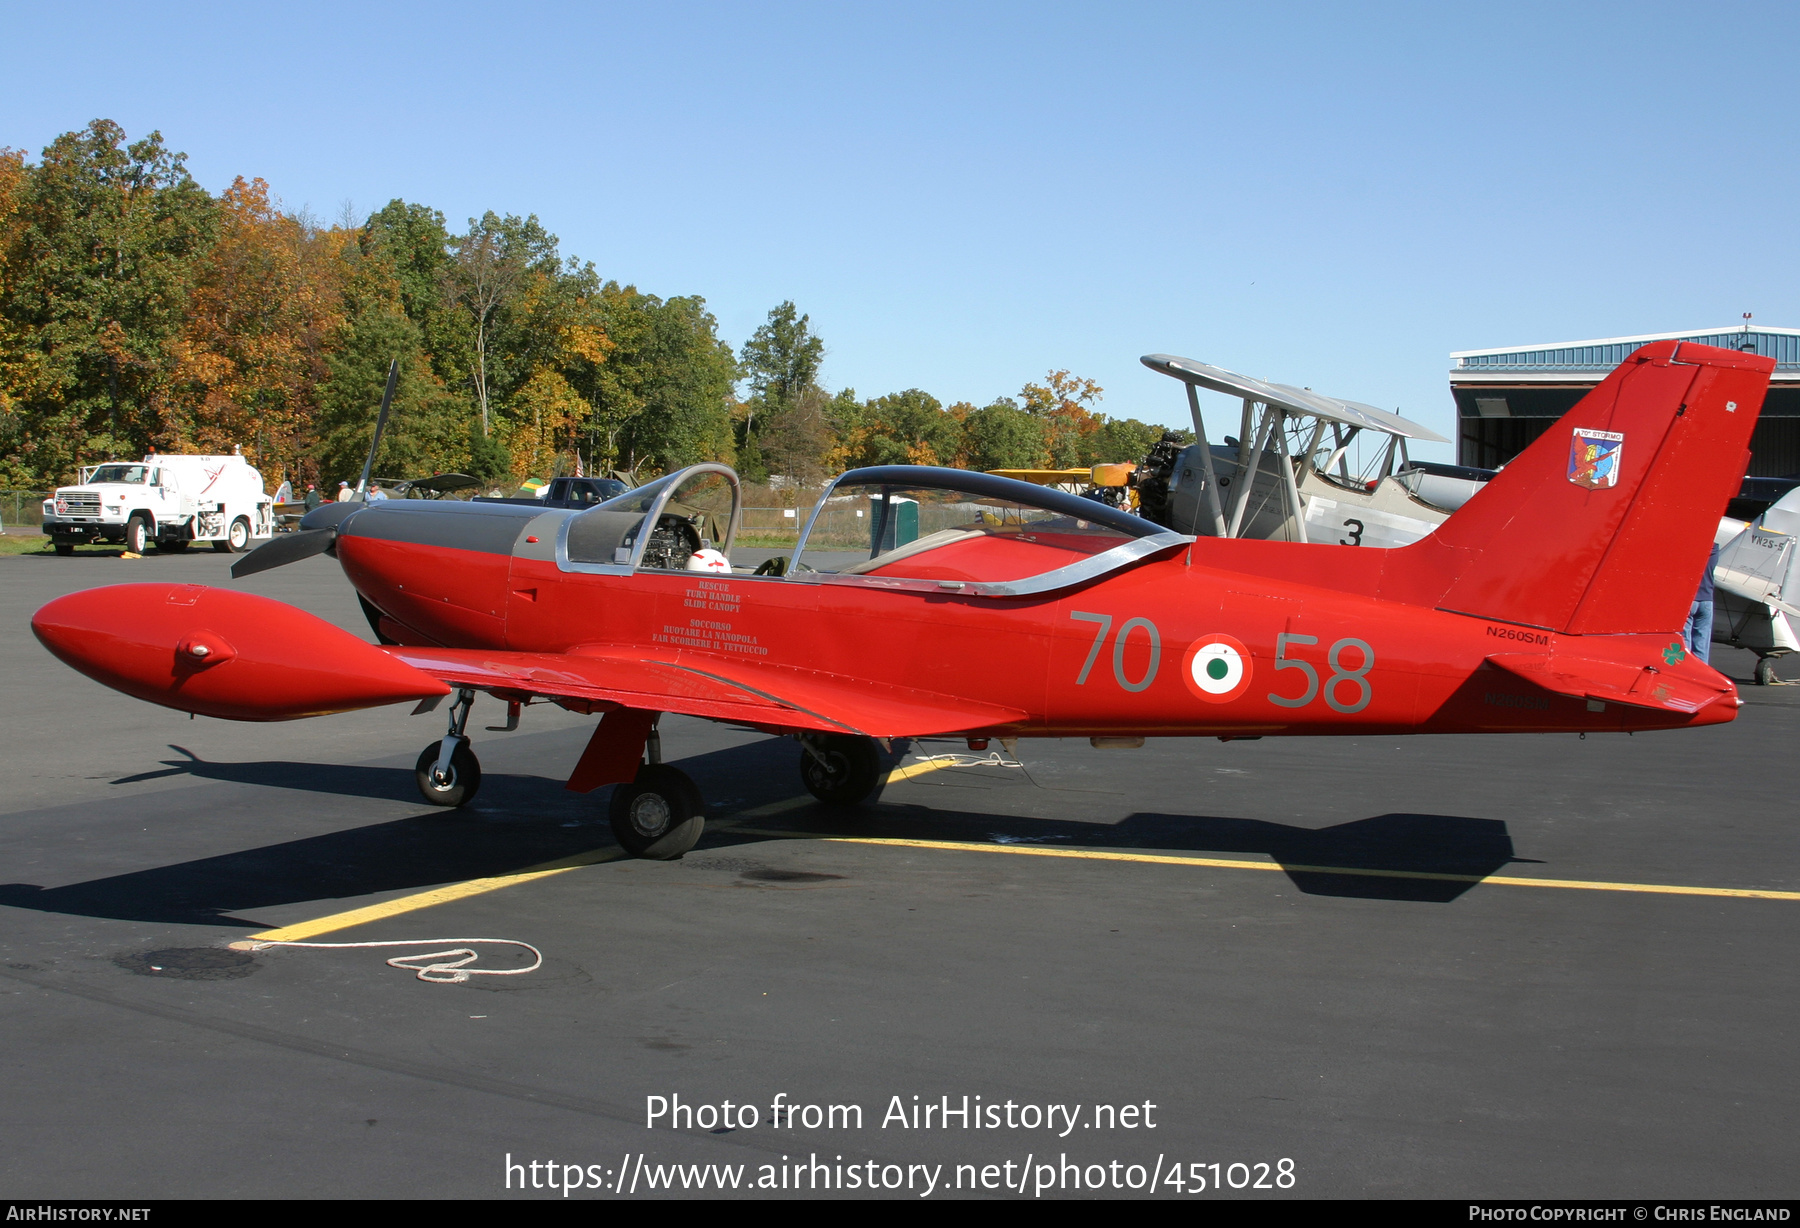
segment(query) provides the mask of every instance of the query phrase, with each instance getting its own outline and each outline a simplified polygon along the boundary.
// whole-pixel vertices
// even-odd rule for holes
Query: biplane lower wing
[[[881,737],[907,737],[1004,728],[1025,720],[1028,714],[1018,709],[797,669],[753,665],[681,654],[659,659],[638,649],[582,648],[568,654],[409,647],[388,647],[390,655],[451,686],[583,700],[599,705],[678,714],[765,727]]]

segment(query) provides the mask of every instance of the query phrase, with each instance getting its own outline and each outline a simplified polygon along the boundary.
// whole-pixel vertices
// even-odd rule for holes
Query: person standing
[[[309,513],[321,505],[323,500],[314,483],[307,483],[304,500],[306,509]]]
[[[348,502],[355,500],[355,491],[350,486],[347,481],[340,481],[338,491],[336,497],[336,502]]]
[[[1687,626],[1687,646],[1690,653],[1703,662],[1708,662],[1714,616],[1714,571],[1720,552],[1720,546],[1715,542],[1708,557],[1697,593],[1691,606]]]

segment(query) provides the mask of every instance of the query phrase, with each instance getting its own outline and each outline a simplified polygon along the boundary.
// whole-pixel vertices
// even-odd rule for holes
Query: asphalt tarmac
[[[107,691],[57,664],[29,634],[30,612],[63,591],[146,578],[229,584],[227,556],[0,559],[0,669],[7,681],[0,830],[0,1048],[10,1132],[0,1156],[0,1197],[507,1197],[637,1198],[756,1192],[902,1196],[1794,1198],[1798,898],[1703,892],[1800,893],[1795,796],[1800,687],[1742,687],[1747,704],[1733,725],[1663,735],[1170,741],[1130,751],[1030,740],[986,766],[917,758],[968,750],[950,741],[916,745],[876,805],[845,815],[816,808],[799,787],[795,744],[681,718],[665,723],[665,756],[695,776],[709,800],[709,836],[672,864],[619,859],[597,795],[562,790],[592,719],[534,707],[516,733],[479,732],[504,714],[484,697],[471,723],[486,782],[471,811],[442,813],[417,799],[411,764],[443,720],[394,709],[267,726],[190,719]],[[318,942],[511,938],[542,950],[538,971],[435,985],[383,963],[393,949],[224,951],[226,942],[376,906],[312,936]],[[323,557],[242,582],[366,635],[352,593]],[[485,947],[475,968],[528,964],[519,949]],[[1749,658],[1726,653],[1725,671],[1747,680]]]

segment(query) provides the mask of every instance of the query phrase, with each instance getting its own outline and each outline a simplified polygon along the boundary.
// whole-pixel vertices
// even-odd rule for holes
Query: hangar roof
[[[1452,352],[1452,384],[1517,383],[1595,383],[1642,344],[1658,340],[1673,339],[1773,356],[1777,363],[1773,382],[1800,382],[1800,329],[1742,326]]]

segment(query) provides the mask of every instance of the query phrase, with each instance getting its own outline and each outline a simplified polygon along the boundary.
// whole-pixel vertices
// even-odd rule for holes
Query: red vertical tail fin
[[[1672,632],[1684,624],[1719,518],[1743,475],[1748,445],[1775,363],[1771,357],[1665,340],[1639,349],[1428,538],[1400,551],[1387,569],[1390,583],[1441,609],[1574,634]]]

